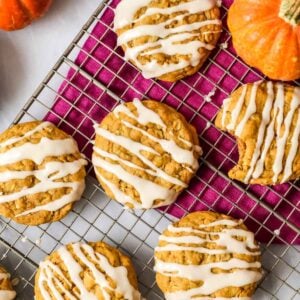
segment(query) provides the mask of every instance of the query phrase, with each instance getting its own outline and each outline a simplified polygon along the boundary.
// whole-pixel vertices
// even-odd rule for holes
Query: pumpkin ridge
[[[22,9],[23,9],[24,12],[29,18],[30,19],[34,17],[30,10],[29,10],[23,0],[17,0],[17,1]]]
[[[285,39],[286,39],[291,36],[292,32],[291,32],[290,28],[280,28],[282,29],[277,29],[277,32],[276,43],[272,44],[270,48],[268,49],[268,53],[266,57],[265,58],[265,62],[266,70],[269,66],[269,71],[271,67],[276,72],[282,76],[287,69],[289,65],[289,59],[284,60],[281,64],[274,64],[274,60],[278,57],[281,56],[281,50],[279,50],[283,47],[278,48],[279,43],[280,44],[284,46]],[[285,51],[284,55],[288,58],[292,56],[292,47],[288,47]],[[266,72],[267,74],[268,76],[268,72]]]
[[[274,16],[267,16],[263,19],[260,19],[258,23],[266,25],[266,24],[271,23],[273,22],[274,18]],[[240,27],[236,27],[235,31],[240,31],[244,29],[245,28],[245,24],[240,24]],[[247,23],[249,28],[249,26],[254,27],[252,26],[257,26],[256,24],[252,24],[252,22],[248,22],[250,23]]]
[[[269,50],[270,49],[266,49],[264,43],[265,45],[266,41],[258,38],[256,37],[257,38],[253,39],[248,38],[248,43],[253,45],[249,47],[251,48],[254,47],[254,48],[258,45],[260,45],[260,49],[261,47],[263,51],[265,48],[268,52]],[[257,29],[258,24],[255,29],[254,26],[256,25],[252,24],[249,26],[245,27],[241,30],[239,31],[239,35],[245,36],[249,36],[253,30]],[[267,34],[268,36],[275,33],[278,29],[277,27],[273,27],[272,30],[267,31]],[[261,22],[259,25],[260,30],[264,30],[264,26],[265,27],[267,22]],[[245,55],[248,56],[252,53],[248,52],[249,55]],[[244,49],[249,49],[248,46]],[[260,42],[262,43],[258,43],[258,41]]]

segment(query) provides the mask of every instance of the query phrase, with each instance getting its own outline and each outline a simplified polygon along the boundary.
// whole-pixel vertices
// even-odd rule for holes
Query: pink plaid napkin
[[[204,152],[204,156],[197,175],[191,183],[187,191],[183,192],[175,204],[165,208],[166,212],[180,218],[187,212],[212,209],[218,212],[228,214],[236,218],[243,218],[247,226],[256,233],[257,239],[263,242],[300,243],[300,239],[297,233],[300,223],[299,203],[300,195],[299,184],[285,184],[272,187],[264,187],[256,185],[248,186],[231,182],[226,176],[227,172],[233,167],[238,158],[236,143],[233,139],[216,129],[212,124],[215,116],[224,99],[242,83],[253,82],[261,78],[258,72],[250,69],[237,58],[232,47],[228,33],[224,30],[217,49],[210,55],[210,61],[206,63],[198,73],[174,84],[146,79],[131,65],[123,60],[122,50],[116,47],[116,36],[111,28],[114,15],[113,11],[119,1],[115,0],[103,12],[98,22],[85,42],[75,62],[79,66],[86,72],[104,85],[122,100],[129,101],[136,97],[140,99],[153,99],[164,102],[180,111],[197,129]],[[98,87],[89,79],[71,68],[65,80],[58,91],[60,95],[57,99],[46,119],[56,123],[60,123],[60,127],[74,136],[83,152],[90,158],[92,151],[92,144],[88,142],[94,137],[93,121],[99,122],[117,105],[117,101],[112,98],[102,89]],[[226,9],[230,6],[232,0],[224,0],[223,4]],[[223,7],[222,12],[226,28],[226,11]],[[212,101],[205,101],[210,93]]]

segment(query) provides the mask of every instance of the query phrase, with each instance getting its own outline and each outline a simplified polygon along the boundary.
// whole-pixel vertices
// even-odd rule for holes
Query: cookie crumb
[[[41,243],[41,239],[37,239],[35,242],[35,243],[38,247]]]
[[[20,278],[16,277],[12,279],[11,282],[13,286],[17,286],[20,282]]]
[[[220,49],[227,49],[228,47],[228,42],[224,42],[220,44]]]
[[[204,95],[204,100],[207,102],[211,102],[212,101],[212,97],[215,95],[216,91],[216,89],[214,89],[210,92],[205,96]]]
[[[280,231],[281,230],[277,229],[275,231],[274,229],[274,234],[278,236],[280,235]]]
[[[206,125],[205,130],[209,129],[211,127],[211,123],[209,122],[207,122]]]
[[[27,236],[23,236],[21,239],[21,240],[23,243],[27,242],[28,239]]]

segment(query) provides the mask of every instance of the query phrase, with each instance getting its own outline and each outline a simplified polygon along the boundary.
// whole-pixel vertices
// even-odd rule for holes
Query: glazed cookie
[[[225,100],[222,108],[217,117],[215,122],[217,127],[228,132],[237,138],[239,154],[240,156],[238,164],[228,173],[230,177],[246,183],[267,185],[287,182],[289,180],[300,178],[300,149],[299,145],[300,129],[300,88],[282,84],[283,83],[261,82],[262,81],[252,84],[248,84],[241,87],[234,92],[229,98]]]
[[[12,285],[10,278],[10,274],[2,267],[0,267],[0,299],[3,300],[10,300],[15,299],[16,295],[16,293],[13,288]]]
[[[254,234],[248,230],[242,222],[221,214],[210,212],[196,212],[190,214],[168,227],[159,238],[159,243],[155,250],[155,267],[157,283],[165,296],[166,300],[191,299],[250,299],[262,277],[262,272],[260,260],[260,249],[254,238]]]
[[[140,1],[122,0],[116,9],[115,15],[114,26],[116,32],[118,36],[118,45],[122,46],[125,53],[125,58],[130,61],[140,69],[145,78],[157,78],[163,80],[172,82],[193,74],[198,71],[216,45],[222,29],[222,24],[220,20],[220,12],[215,0],[166,0],[162,1],[154,0],[144,0]]]
[[[133,102],[120,104],[112,113],[108,114],[101,124],[95,126],[96,136],[94,150],[92,159],[97,177],[106,192],[109,196],[130,208],[138,208],[147,209],[167,205],[175,201],[180,192],[185,188],[199,167],[198,161],[201,151],[196,131],[184,118],[181,114],[165,104],[149,100],[144,101],[134,100]]]
[[[138,287],[135,271],[129,258],[114,248],[102,242],[95,243],[78,243],[70,244],[61,248],[54,252],[42,262],[41,262],[35,278],[35,300],[42,300],[69,299],[80,299],[103,300],[105,299],[118,300],[124,299],[129,300],[140,300],[141,296],[137,289]]]
[[[19,223],[30,225],[36,225],[44,223],[57,221],[66,215],[71,209],[74,201],[79,200],[85,187],[85,169],[86,161],[79,152],[77,144],[71,137],[48,122],[40,122],[37,121],[15,125],[0,135],[0,214],[6,217],[11,218]]]

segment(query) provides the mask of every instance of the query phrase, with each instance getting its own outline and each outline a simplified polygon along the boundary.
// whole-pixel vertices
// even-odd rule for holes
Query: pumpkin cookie
[[[11,300],[15,299],[16,295],[16,293],[13,288],[12,285],[10,278],[10,274],[2,267],[0,267],[0,299],[3,300]]]
[[[137,289],[138,287],[135,271],[129,258],[114,248],[102,242],[94,243],[78,243],[70,244],[59,249],[46,258],[40,265],[35,278],[35,300],[42,300],[69,299],[91,299],[98,300],[106,299],[117,300],[121,299],[132,300],[140,300],[141,296]]]
[[[300,149],[299,145],[300,129],[300,88],[282,84],[283,83],[261,82],[245,85],[235,91],[229,98],[225,100],[222,108],[218,115],[215,123],[217,127],[228,132],[237,138],[239,154],[240,156],[238,164],[229,173],[230,177],[246,183],[267,185],[287,182],[288,180],[297,179],[300,175]]]
[[[118,45],[122,46],[125,53],[125,58],[129,60],[141,70],[144,78],[157,78],[163,80],[172,82],[193,74],[198,71],[214,48],[220,35],[222,28],[222,24],[220,20],[220,12],[215,0],[163,0],[165,1],[151,0],[136,1],[128,0],[122,0],[116,9],[114,24],[115,30],[118,36]]]
[[[48,122],[40,122],[37,121],[15,125],[0,135],[0,214],[22,224],[33,225],[56,221],[65,216],[71,209],[74,201],[79,200],[85,187],[84,179],[86,174],[85,171],[86,160],[80,154],[76,142],[71,137]]]
[[[196,212],[188,215],[172,225],[160,235],[158,247],[155,248],[155,267],[157,284],[163,292],[166,300],[191,299],[227,299],[250,298],[254,292],[258,283],[262,277],[262,272],[260,260],[260,249],[254,239],[254,234],[247,230],[246,226],[240,221],[236,220],[224,215],[212,212]]]
[[[181,114],[165,104],[150,100],[144,101],[134,100],[133,102],[121,104],[103,120],[101,124],[96,126],[96,137],[92,161],[94,165],[97,178],[109,196],[130,208],[138,208],[147,209],[167,205],[175,201],[180,192],[185,189],[198,168],[198,161],[201,151],[196,131],[184,118]]]

